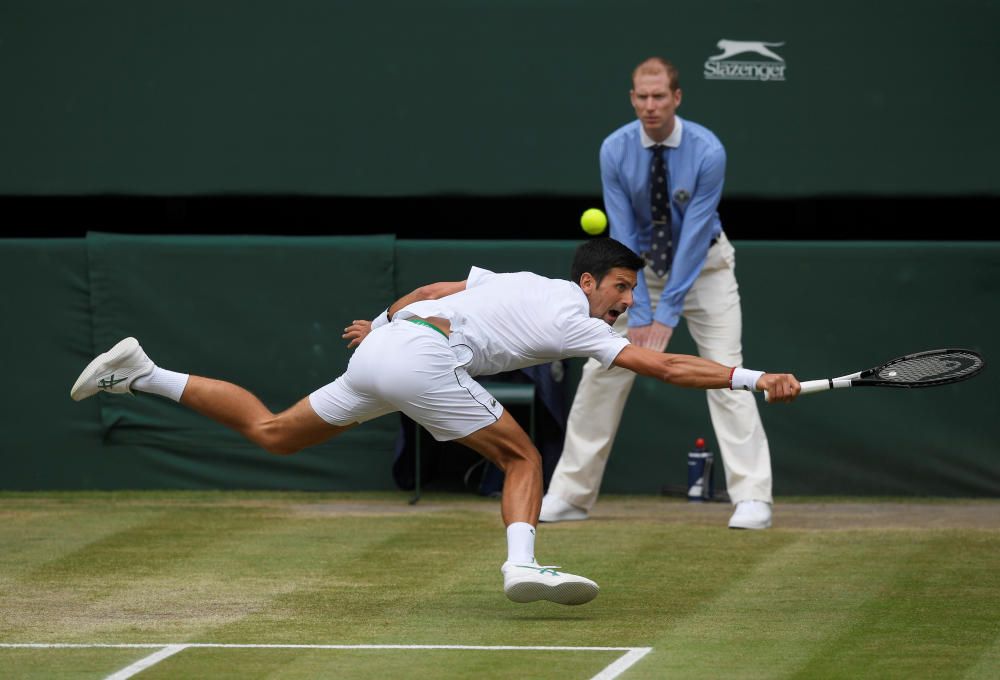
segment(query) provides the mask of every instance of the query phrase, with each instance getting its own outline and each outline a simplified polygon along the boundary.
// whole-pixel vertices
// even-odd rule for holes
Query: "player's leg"
[[[116,394],[139,392],[154,394],[176,401],[201,414],[235,430],[272,453],[288,454],[319,443],[353,426],[354,420],[332,424],[320,418],[305,399],[282,413],[274,414],[255,396],[243,388],[232,383],[167,370],[155,365],[134,338],[127,338],[95,359],[84,369],[71,391],[71,397],[76,400],[87,398],[101,391]]]
[[[721,455],[731,501],[736,507],[730,526],[734,528],[767,528],[771,523],[772,479],[769,447],[754,395],[743,391],[709,390],[707,396],[710,414]],[[742,317],[740,297],[735,274],[734,250],[724,235],[711,249],[703,270],[685,300],[684,317],[701,356],[728,365],[742,365]]]
[[[542,492],[542,473],[541,456],[528,436],[497,400],[458,365],[454,352],[442,335],[433,330],[398,320],[386,327],[388,337],[398,337],[398,345],[382,353],[388,369],[377,376],[372,387],[374,392],[421,425],[438,441],[456,441],[476,451],[497,465],[505,474],[501,507],[508,543],[507,559],[501,568],[506,596],[516,602],[547,600],[563,604],[581,604],[595,598],[600,588],[591,580],[537,564],[534,553],[535,533]]]
[[[308,397],[302,399],[292,407],[278,414],[273,413],[255,396],[244,388],[228,382],[191,375],[180,399],[181,404],[238,432],[269,452],[281,455],[291,454],[305,448],[319,444],[343,432],[357,424],[335,425],[323,420],[313,408]]]
[[[534,553],[535,535],[542,494],[542,473],[541,456],[527,434],[505,410],[496,422],[456,441],[476,451],[498,466],[505,474],[502,501],[502,517],[507,528],[508,556],[501,569],[504,579],[504,591],[508,598],[516,602],[528,602],[546,600],[569,605],[584,604],[599,594],[599,586],[590,579],[560,571],[558,567],[549,567],[537,564]]]
[[[495,464],[505,474],[501,504],[501,513],[505,525],[520,522],[536,525],[541,504],[542,492],[542,471],[541,456],[527,434],[508,412],[504,411],[496,422],[456,441],[474,450]]]
[[[543,502],[540,518],[543,522],[585,519],[596,501],[607,462],[635,376],[633,372],[617,367],[605,369],[596,360],[590,359],[586,362],[569,414],[563,450],[555,469]],[[621,315],[615,325],[615,329],[624,336],[627,332],[627,313]]]

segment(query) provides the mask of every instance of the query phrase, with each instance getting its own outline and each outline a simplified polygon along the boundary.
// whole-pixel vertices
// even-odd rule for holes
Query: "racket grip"
[[[842,387],[849,386],[850,381],[848,380],[846,385],[837,385],[838,380],[833,381],[834,385],[831,385],[831,381],[827,379],[820,380],[800,381],[800,396],[807,394],[828,390],[834,387]],[[765,401],[769,403],[769,395],[765,389],[764,394]]]
[[[800,395],[808,394],[832,389],[831,381],[826,379],[819,380],[801,381],[800,383]]]

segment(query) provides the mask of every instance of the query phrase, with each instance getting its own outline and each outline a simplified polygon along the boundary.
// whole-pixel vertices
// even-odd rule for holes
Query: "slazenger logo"
[[[723,39],[716,44],[723,53],[708,57],[704,65],[704,75],[705,79],[728,80],[785,81],[785,59],[769,48],[784,46],[784,42],[746,41]],[[733,59],[731,58],[748,53],[767,58],[766,62],[762,60]]]

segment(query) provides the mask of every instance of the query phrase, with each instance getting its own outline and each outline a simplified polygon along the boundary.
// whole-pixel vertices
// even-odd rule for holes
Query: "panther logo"
[[[747,52],[753,52],[766,57],[782,62],[784,62],[784,58],[767,48],[784,46],[785,42],[773,43],[758,41],[742,41],[736,40],[722,39],[717,42],[717,46],[724,53],[707,58],[711,61],[719,61],[740,54]]]

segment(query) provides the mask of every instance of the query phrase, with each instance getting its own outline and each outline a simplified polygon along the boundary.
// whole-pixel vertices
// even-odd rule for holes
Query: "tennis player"
[[[134,338],[127,338],[86,366],[70,393],[78,401],[103,391],[115,394],[145,392],[169,398],[238,432],[271,453],[287,455],[322,442],[368,420],[399,410],[426,428],[439,441],[458,441],[495,463],[506,475],[500,511],[507,530],[508,556],[501,568],[506,596],[517,603],[544,600],[575,606],[596,598],[600,587],[592,580],[536,563],[534,545],[543,487],[541,457],[525,431],[474,378],[571,357],[592,357],[606,367],[615,365],[680,386],[707,389],[768,390],[772,401],[790,401],[798,395],[798,381],[790,374],[769,374],[720,364],[694,356],[661,353],[631,345],[610,326],[631,305],[638,272],[646,263],[624,245],[608,238],[587,241],[577,249],[572,267],[572,282],[547,278],[527,272],[500,274],[473,267],[466,281],[431,284],[406,295],[373,321],[353,321],[343,336],[355,350],[345,373],[277,415],[246,389],[227,382],[170,371],[154,365]]]

